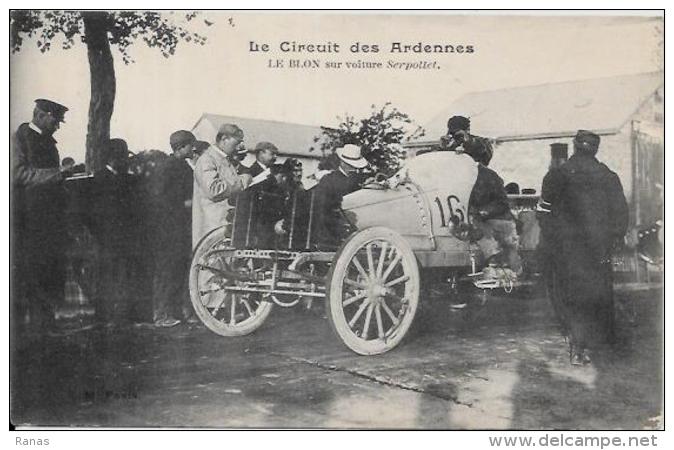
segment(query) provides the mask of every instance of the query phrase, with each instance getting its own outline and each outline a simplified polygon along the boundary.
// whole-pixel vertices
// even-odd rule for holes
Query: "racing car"
[[[396,348],[407,334],[414,320],[420,300],[422,272],[442,267],[453,281],[460,277],[475,277],[484,263],[478,247],[463,232],[469,225],[468,202],[478,171],[476,164],[468,155],[451,152],[432,152],[409,159],[400,171],[391,177],[371,183],[344,197],[342,205],[344,216],[354,231],[335,249],[324,249],[316,241],[316,190],[295,192],[287,204],[287,233],[282,237],[270,235],[264,209],[271,202],[264,192],[248,189],[237,197],[231,224],[215,229],[203,238],[194,251],[190,272],[190,297],[197,315],[208,329],[222,336],[238,336],[250,334],[262,325],[274,307],[292,307],[304,300],[325,299],[328,321],[338,337],[350,350],[362,355],[380,354]]]

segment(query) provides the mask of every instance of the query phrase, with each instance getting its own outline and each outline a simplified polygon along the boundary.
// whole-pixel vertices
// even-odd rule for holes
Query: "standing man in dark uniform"
[[[105,150],[105,167],[95,172],[92,185],[92,194],[90,202],[89,227],[100,246],[98,290],[95,308],[99,322],[108,326],[123,325],[131,320],[131,315],[138,306],[137,301],[132,301],[133,291],[131,286],[137,271],[136,265],[141,257],[140,248],[141,242],[139,218],[140,211],[136,197],[137,185],[136,176],[129,173],[129,151],[127,143],[122,139],[114,138],[109,140]]]
[[[154,324],[158,327],[171,327],[178,324],[182,319],[194,324],[197,320],[193,313],[188,290],[188,280],[191,255],[191,225],[192,195],[194,180],[191,160],[198,142],[192,132],[180,130],[170,134],[170,145],[173,153],[158,165],[150,181],[150,207],[148,213],[149,236],[154,261],[152,299]]]
[[[48,330],[55,325],[55,306],[64,302],[66,233],[65,212],[66,200],[63,181],[72,169],[72,165],[60,166],[60,159],[53,134],[58,130],[68,108],[50,100],[38,99],[35,103],[32,122],[20,125],[13,139],[11,164],[13,212],[12,217],[14,250],[13,267],[15,275],[14,282],[16,286],[14,302],[23,302],[28,308],[31,325]],[[20,307],[15,313],[22,312]]]
[[[555,278],[551,295],[556,296],[554,302],[560,310],[560,319],[568,330],[571,364],[578,365],[591,363],[589,349],[605,343],[612,343],[614,338],[614,320],[613,283],[611,257],[614,249],[623,239],[628,224],[628,209],[620,180],[616,174],[596,159],[601,137],[591,132],[579,129],[574,139],[574,153],[564,165],[550,170],[543,180],[540,210],[549,215],[549,220],[541,222],[546,244],[551,246],[556,256],[552,270]]]

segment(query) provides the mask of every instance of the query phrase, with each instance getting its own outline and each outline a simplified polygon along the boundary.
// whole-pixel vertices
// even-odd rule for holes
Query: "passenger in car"
[[[257,238],[257,245],[263,248],[275,248],[275,241],[274,226],[278,221],[283,219],[288,209],[289,197],[290,193],[289,188],[289,180],[291,173],[286,165],[282,164],[273,164],[268,168],[270,175],[262,182],[249,188],[257,191],[258,204],[261,212],[258,216],[255,231]]]
[[[273,165],[276,160],[278,153],[278,148],[273,143],[264,141],[258,143],[255,147],[254,152],[257,160],[248,168],[242,168],[240,173],[248,173],[254,178],[264,173],[269,174],[270,167]]]
[[[334,171],[338,169],[340,164],[340,160],[335,153],[331,153],[323,158],[318,162],[317,171],[309,176],[309,179],[313,182],[317,183],[325,176]],[[312,187],[316,185],[314,184]]]
[[[307,191],[307,196],[312,196],[313,202],[310,208],[312,225],[310,233],[313,233],[311,241],[318,249],[335,250],[346,236],[351,232],[351,227],[344,217],[341,211],[342,200],[344,196],[358,189],[359,185],[357,171],[367,166],[368,162],[362,156],[360,148],[352,143],[336,149],[335,154],[339,164],[336,169],[324,175],[316,185]],[[277,222],[274,228],[276,234],[281,235],[287,234],[292,225],[287,213],[285,218]]]
[[[478,164],[478,175],[469,200],[469,213],[473,220],[473,224],[482,236],[477,242],[483,254],[487,260],[501,266],[505,265],[513,271],[513,275],[521,274],[522,268],[521,260],[518,251],[518,239],[515,221],[509,206],[503,180],[496,172],[487,167],[493,156],[493,149],[488,139],[470,134],[470,119],[462,116],[453,116],[448,121],[447,135],[441,139],[443,150],[469,154]]]
[[[302,191],[306,189],[305,188],[302,180],[303,176],[303,167],[302,162],[295,158],[289,158],[284,161],[283,165],[289,174],[288,184],[289,190],[293,192],[298,190]]]
[[[519,244],[515,221],[510,209],[503,181],[497,173],[482,164],[478,164],[478,175],[469,200],[469,214],[472,218],[473,225],[477,228],[482,236],[477,243],[488,262],[493,262],[499,265],[506,265],[516,274],[521,274],[522,268],[521,260],[518,251]]]

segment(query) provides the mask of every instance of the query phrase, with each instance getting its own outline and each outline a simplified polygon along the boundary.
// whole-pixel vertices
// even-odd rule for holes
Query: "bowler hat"
[[[170,135],[170,145],[172,150],[175,151],[181,148],[186,145],[190,144],[194,144],[196,142],[196,138],[192,132],[185,130],[178,130]]]
[[[35,99],[35,106],[39,109],[51,115],[55,118],[60,122],[65,122],[64,117],[65,113],[69,110],[67,107],[56,102],[46,99]]]
[[[361,150],[359,146],[352,144],[347,144],[342,147],[335,150],[336,155],[340,158],[340,160],[353,167],[357,169],[361,169],[366,167],[368,163],[366,159],[362,157]]]

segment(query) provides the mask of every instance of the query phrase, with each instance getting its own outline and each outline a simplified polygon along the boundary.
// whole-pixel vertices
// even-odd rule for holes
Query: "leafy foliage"
[[[354,144],[360,146],[364,157],[371,165],[363,171],[369,176],[379,172],[388,175],[395,173],[400,167],[402,160],[407,156],[401,144],[424,136],[424,129],[419,126],[405,113],[400,111],[388,102],[383,107],[371,106],[371,113],[368,117],[358,120],[348,114],[344,119],[337,117],[341,122],[337,128],[321,127],[323,133],[313,139],[317,146],[323,153],[332,153],[337,148],[347,144]]]
[[[78,40],[85,42],[83,19],[88,13],[104,17],[110,44],[118,48],[126,65],[133,61],[128,49],[135,41],[142,40],[150,47],[157,48],[165,58],[173,55],[180,40],[204,46],[207,37],[188,29],[188,23],[196,20],[200,13],[195,12],[181,12],[123,11],[112,12],[96,11],[15,10],[11,12],[10,27],[10,45],[13,53],[19,51],[25,38],[37,37],[36,46],[43,52],[49,51],[53,43],[59,38],[62,49],[70,49]],[[213,22],[203,19],[203,25],[210,26]]]

